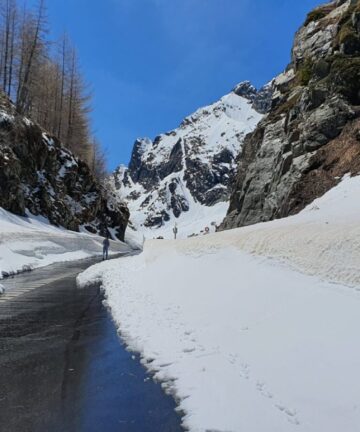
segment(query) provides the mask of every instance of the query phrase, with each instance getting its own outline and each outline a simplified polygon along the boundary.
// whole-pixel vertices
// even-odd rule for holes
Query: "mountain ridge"
[[[121,165],[110,177],[119,195],[129,206],[135,226],[149,228],[161,227],[167,223],[179,221],[182,215],[199,206],[211,207],[228,200],[237,157],[245,137],[255,126],[269,108],[269,101],[272,90],[272,83],[268,84],[258,91],[247,80],[235,86],[231,92],[212,104],[201,108],[183,119],[178,128],[157,136],[154,140],[147,138],[136,140],[128,167]]]

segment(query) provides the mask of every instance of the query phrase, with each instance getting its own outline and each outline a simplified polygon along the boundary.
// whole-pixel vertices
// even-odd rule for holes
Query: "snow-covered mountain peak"
[[[226,210],[226,203],[229,198],[229,186],[234,175],[236,157],[241,149],[245,136],[253,130],[263,116],[263,112],[254,108],[257,95],[263,96],[261,91],[257,92],[250,82],[244,82],[237,85],[234,90],[214,103],[199,109],[184,119],[178,128],[158,136],[153,141],[148,138],[136,139],[128,169],[121,165],[113,175],[114,184],[122,198],[128,201],[134,226],[150,228],[162,227],[172,220],[177,220],[181,225],[181,220],[190,216],[194,212],[203,219],[209,213],[210,220],[206,222],[211,223],[212,206],[221,207],[221,216],[216,217],[216,222],[220,222]]]
[[[258,93],[257,89],[254,87],[250,81],[243,81],[238,84],[234,87],[233,91],[236,95],[241,96],[253,102],[256,97]]]
[[[144,153],[147,151],[152,148],[153,143],[151,139],[147,137],[143,138],[138,138],[137,141],[139,148],[139,152]]]

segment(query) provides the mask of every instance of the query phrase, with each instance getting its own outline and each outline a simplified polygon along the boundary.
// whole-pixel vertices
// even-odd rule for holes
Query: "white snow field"
[[[360,423],[360,348],[359,339],[360,317],[360,177],[346,177],[340,184],[296,216],[285,219],[220,233],[178,241],[154,240],[147,242],[143,254],[93,266],[78,277],[79,286],[85,287],[93,279],[101,280],[113,315],[121,335],[131,350],[139,352],[146,367],[178,401],[178,410],[184,413],[183,424],[192,432],[340,432],[358,432]]]
[[[210,207],[202,205],[194,200],[190,194],[188,196],[188,202],[191,202],[190,208],[188,212],[183,212],[178,218],[172,217],[170,222],[166,223],[163,227],[157,228],[147,228],[142,226],[136,231],[137,235],[141,235],[148,239],[156,238],[156,237],[161,236],[167,239],[173,239],[174,237],[173,229],[176,224],[178,230],[177,237],[179,239],[185,239],[190,236],[195,234],[197,235],[204,231],[206,227],[209,228],[210,232],[215,232],[215,225],[220,225],[226,215],[229,206],[229,202],[220,202]]]
[[[102,238],[98,236],[84,233],[78,233],[70,231],[50,225],[46,218],[33,216],[25,217],[20,217],[0,208],[0,279],[6,274],[16,273],[23,270],[27,270],[48,265],[57,262],[71,261],[85,258],[102,253]],[[131,248],[124,243],[112,241],[110,249],[112,253],[128,252]]]

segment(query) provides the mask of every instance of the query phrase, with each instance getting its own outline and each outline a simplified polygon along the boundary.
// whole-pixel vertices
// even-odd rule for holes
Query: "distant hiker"
[[[108,258],[108,254],[110,243],[108,234],[105,239],[103,241],[103,260],[107,260]]]
[[[174,235],[174,239],[176,240],[178,231],[177,224],[175,223],[173,230]]]

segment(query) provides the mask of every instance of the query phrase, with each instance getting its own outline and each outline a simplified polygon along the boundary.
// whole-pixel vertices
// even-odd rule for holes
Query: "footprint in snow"
[[[299,425],[300,423],[297,417],[296,418],[297,412],[295,409],[289,408],[284,405],[281,403],[275,403],[274,406],[276,408],[285,415],[287,420],[291,423],[295,425]],[[274,395],[269,391],[268,390],[265,383],[261,381],[257,381],[256,386],[257,390],[259,391],[261,395],[269,399],[273,399]]]
[[[299,425],[300,423],[296,416],[297,413],[295,409],[288,408],[284,406],[281,404],[275,404],[275,407],[285,414],[289,422],[296,425]]]
[[[191,353],[195,351],[197,349],[193,347],[191,348],[184,348],[183,351],[185,353]]]
[[[248,379],[250,378],[250,366],[248,364],[244,363],[242,363],[241,366],[241,370],[240,374],[243,378]]]
[[[273,394],[269,392],[266,388],[266,386],[264,382],[258,381],[256,385],[257,389],[263,396],[268,398],[271,399],[273,398]]]
[[[236,363],[238,359],[238,355],[236,354],[229,354],[229,358],[228,359],[231,364],[235,364]]]

